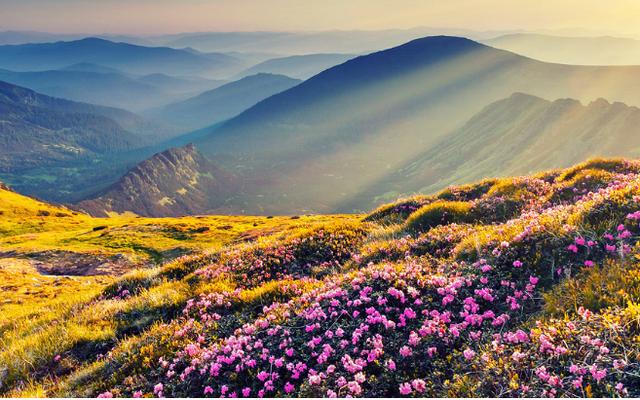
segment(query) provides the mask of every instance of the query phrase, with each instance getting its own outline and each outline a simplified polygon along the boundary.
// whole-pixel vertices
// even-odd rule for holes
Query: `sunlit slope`
[[[121,273],[136,267],[151,266],[178,256],[207,249],[212,250],[237,241],[249,241],[259,237],[324,222],[344,218],[339,216],[268,217],[232,216],[199,216],[180,218],[141,218],[131,214],[117,215],[107,218],[93,218],[85,214],[45,203],[16,193],[3,186],[0,191],[0,255],[23,258],[32,261],[42,272],[67,275],[106,274]],[[346,215],[345,219],[355,218]]]
[[[634,105],[640,104],[640,67],[588,67],[544,63],[458,37],[427,37],[390,49],[353,59],[325,71],[295,87],[265,100],[213,131],[195,145],[207,156],[225,161],[225,167],[263,185],[248,185],[246,196],[254,208],[276,213],[296,210],[335,211],[367,208],[369,196],[362,191],[382,177],[401,168],[409,160],[430,148],[488,104],[519,91],[552,99],[570,97],[586,101],[601,97]]]
[[[25,334],[21,327],[4,334],[6,349],[0,356],[7,366],[0,393],[14,395],[82,396],[279,397],[288,396],[445,397],[498,396],[635,397],[640,395],[640,307],[640,270],[639,266],[640,166],[636,160],[595,159],[564,170],[552,170],[537,175],[487,180],[397,201],[375,210],[363,219],[336,219],[320,225],[309,225],[204,254],[181,258],[158,268],[131,272],[107,287],[93,301],[79,303],[56,332],[53,324],[41,335]],[[45,339],[55,333],[59,335],[54,342]]]
[[[370,198],[379,198],[400,193],[431,193],[453,184],[467,183],[487,177],[529,174],[546,169],[566,167],[595,156],[617,156],[640,157],[640,109],[620,102],[611,102],[601,99],[583,103],[567,98],[550,101],[523,93],[517,93],[487,106],[432,148],[408,161],[403,167],[371,185]]]

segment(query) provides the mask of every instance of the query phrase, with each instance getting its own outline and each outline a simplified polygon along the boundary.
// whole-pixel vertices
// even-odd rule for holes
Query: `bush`
[[[406,230],[410,232],[422,232],[439,225],[445,225],[453,223],[469,223],[474,221],[474,216],[472,212],[473,206],[471,202],[449,201],[439,201],[423,207],[411,214],[404,225]]]

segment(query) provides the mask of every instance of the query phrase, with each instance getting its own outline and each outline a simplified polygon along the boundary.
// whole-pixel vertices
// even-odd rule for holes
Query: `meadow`
[[[492,179],[398,200],[364,215],[277,217],[194,217],[151,219],[119,214],[102,220],[32,200],[7,190],[1,192],[0,246],[3,302],[0,306],[0,394],[12,396],[161,397],[324,397],[367,396],[474,397],[478,396],[543,397],[640,397],[640,269],[638,265],[640,225],[640,162],[620,159],[595,159],[568,169],[549,171],[532,176]],[[98,273],[42,275],[47,263],[56,263],[60,252],[83,260],[92,255],[118,264]]]

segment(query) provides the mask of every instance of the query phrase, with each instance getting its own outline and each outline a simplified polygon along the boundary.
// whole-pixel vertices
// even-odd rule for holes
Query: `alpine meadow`
[[[636,398],[640,397],[640,27],[640,3],[626,0],[480,0],[347,0],[86,0],[3,0],[0,16],[0,396],[8,398],[471,398]]]

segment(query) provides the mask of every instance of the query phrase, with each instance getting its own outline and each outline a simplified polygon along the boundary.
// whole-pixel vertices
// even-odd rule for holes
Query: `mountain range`
[[[525,95],[540,101],[520,101],[540,107],[548,99],[573,98],[573,105],[602,98],[610,102],[614,114],[640,104],[640,66],[580,66],[546,63],[458,37],[438,36],[418,39],[397,47],[353,58],[325,70],[302,82],[284,76],[259,74],[209,90],[197,96],[145,112],[146,117],[174,126],[174,132],[191,129],[197,130],[141,151],[129,152],[142,146],[136,143],[120,152],[128,154],[102,183],[98,193],[85,197],[95,200],[91,210],[100,210],[100,202],[108,197],[130,200],[128,210],[125,201],[111,201],[102,208],[117,212],[132,211],[150,215],[180,215],[191,210],[225,210],[220,212],[262,214],[359,211],[402,194],[420,190],[434,190],[447,184],[464,182],[495,171],[514,174],[567,165],[590,155],[599,155],[598,151],[583,146],[573,152],[567,150],[546,158],[522,155],[531,160],[522,171],[504,165],[512,160],[496,151],[475,166],[457,157],[449,142],[462,149],[464,143],[499,134],[500,129],[474,136],[483,127],[470,122],[479,120],[487,105],[509,98],[509,105]],[[200,175],[225,180],[220,176],[233,176],[237,190],[215,193],[216,185],[207,185],[206,196],[197,193],[182,195],[182,204],[169,202],[158,208],[156,197],[146,199],[143,190],[135,190],[135,183],[142,180],[116,181],[114,172],[129,169],[143,157],[190,141],[196,146],[187,152],[173,151],[172,157],[195,153],[201,162],[184,164]],[[143,85],[170,86],[173,82],[190,80],[160,73],[137,76],[120,71],[114,66],[85,61],[63,67],[64,72],[95,74],[120,74]],[[566,124],[585,130],[594,125],[595,137],[617,129],[615,123],[632,130],[634,125],[624,125],[622,116],[582,126],[564,116],[559,119],[541,117],[556,124],[547,128],[538,123],[529,135],[560,135],[557,127]],[[158,173],[147,171],[145,187],[163,187],[153,179],[172,181],[171,164],[163,163]],[[633,156],[632,149],[611,146],[604,155]],[[510,121],[521,121],[515,104],[502,111]],[[466,121],[471,124],[464,135],[459,133]],[[190,208],[185,205],[191,198],[199,203]],[[438,154],[449,154],[447,162],[442,161]],[[138,173],[155,165],[149,162]],[[212,204],[205,204],[208,196],[212,198]],[[184,50],[197,55],[198,51]]]
[[[209,126],[232,117],[252,106],[262,100],[299,84],[300,80],[290,78],[286,76],[266,73],[258,73],[221,86],[185,100],[167,105],[163,107],[147,112],[146,115],[186,130],[193,130]]]
[[[640,67],[588,67],[544,63],[458,37],[427,37],[390,49],[353,59],[325,71],[293,88],[264,100],[210,133],[195,144],[207,157],[235,156],[237,160],[226,165],[231,170],[242,170],[245,175],[257,174],[270,181],[269,188],[261,188],[255,192],[263,196],[254,201],[275,206],[274,212],[292,206],[299,211],[354,210],[341,205],[353,203],[359,192],[389,172],[402,167],[406,161],[428,149],[489,103],[519,91],[547,98],[570,97],[586,101],[599,97],[632,105],[640,103]]]
[[[97,38],[85,38],[73,41],[0,46],[0,68],[18,71],[38,71],[62,68],[74,63],[92,63],[118,69],[126,73],[141,74],[161,73],[178,76],[185,75],[196,75],[211,78],[218,78],[232,75],[247,67],[242,61],[228,55],[209,53],[205,55],[196,52],[166,47],[149,47],[120,42],[114,42]]]
[[[381,201],[414,190],[415,184],[387,185],[387,177],[406,169],[409,163],[450,138],[455,138],[454,131],[487,105],[518,91],[550,99],[571,97],[584,102],[600,97],[633,105],[640,104],[640,67],[590,67],[544,63],[458,37],[427,37],[390,49],[355,58],[325,71],[288,90],[265,99],[241,114],[213,129],[195,142],[196,148],[206,157],[247,183],[235,198],[235,213],[287,213],[355,211],[370,207],[372,198]],[[441,176],[426,170],[427,178],[418,187],[434,184]]]

